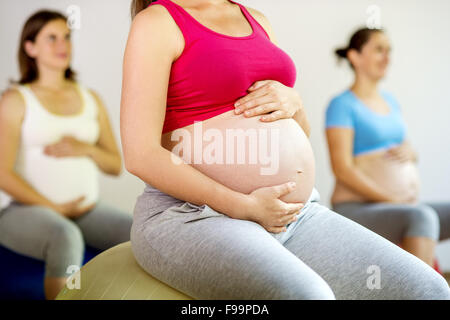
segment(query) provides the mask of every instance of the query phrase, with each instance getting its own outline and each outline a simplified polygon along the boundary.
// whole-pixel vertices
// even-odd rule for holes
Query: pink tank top
[[[244,6],[234,1],[228,0],[239,6],[243,14],[251,26],[253,31],[251,35],[242,37],[234,37],[218,33],[206,27],[196,20],[184,8],[169,0],[156,0],[149,6],[159,4],[165,7],[171,15],[183,34],[185,42],[185,46],[182,54],[172,65],[168,90],[166,114],[163,129],[163,134],[192,124],[196,121],[203,121],[234,109],[234,103],[239,99],[247,95],[249,87],[257,81],[266,80],[274,80],[292,88],[295,84],[297,73],[293,60],[282,50],[272,43],[268,35],[261,25],[253,18]]]

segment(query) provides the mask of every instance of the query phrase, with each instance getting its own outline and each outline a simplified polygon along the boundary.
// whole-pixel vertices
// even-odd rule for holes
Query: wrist
[[[85,156],[92,158],[94,158],[95,153],[96,149],[95,151],[95,146],[89,144],[85,144],[84,151]]]
[[[217,204],[223,208],[218,208],[218,210],[226,214],[233,219],[248,220],[250,219],[249,209],[250,207],[249,200],[249,196],[243,193],[234,191],[230,189],[226,188],[223,193],[223,194],[218,196],[218,199],[220,199],[224,202]]]
[[[397,200],[396,198],[390,195],[386,194],[382,193],[384,194],[381,194],[381,195],[377,201],[378,202],[396,202]]]
[[[249,195],[242,193],[237,192],[239,193],[236,193],[235,198],[233,202],[234,204],[233,208],[234,210],[232,213],[232,218],[244,220],[253,221],[252,210],[252,208],[254,208],[253,198]]]
[[[52,210],[56,212],[59,212],[59,206],[57,204],[50,201],[49,201],[42,205],[44,206],[51,209]]]

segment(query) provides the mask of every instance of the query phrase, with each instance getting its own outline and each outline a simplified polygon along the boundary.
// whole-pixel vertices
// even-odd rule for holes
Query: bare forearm
[[[341,173],[337,175],[339,180],[365,198],[370,201],[377,202],[385,202],[391,200],[389,196],[385,193],[383,189],[378,186],[374,181],[365,175],[362,171],[355,167],[352,167],[341,170]]]
[[[106,151],[97,146],[89,146],[87,150],[87,154],[97,165],[104,173],[114,175],[119,175],[121,171],[122,167],[121,159],[120,155]]]
[[[178,199],[198,205],[206,204],[213,209],[236,219],[246,219],[247,214],[244,210],[245,195],[232,190],[210,178],[180,159],[164,148],[159,148],[152,152],[148,151],[138,162],[142,165],[128,171],[161,191]],[[173,163],[173,157],[182,162],[179,164]]]
[[[52,208],[54,205],[52,202],[39,193],[24,180],[20,176],[13,172],[2,173],[0,179],[0,188],[7,193],[18,202],[28,205],[36,205],[48,207]]]

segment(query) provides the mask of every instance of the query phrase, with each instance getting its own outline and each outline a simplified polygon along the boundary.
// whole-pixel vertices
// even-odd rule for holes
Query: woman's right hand
[[[85,200],[84,196],[81,197],[75,200],[62,204],[56,204],[52,206],[53,211],[54,210],[63,216],[72,219],[80,217],[95,207],[95,205],[92,205],[87,207],[81,208],[79,207],[81,203]]]
[[[279,233],[286,231],[286,225],[297,220],[297,216],[300,210],[304,207],[304,203],[286,203],[279,199],[281,197],[292,192],[295,188],[295,183],[285,183],[285,184],[269,187],[265,187],[257,189],[248,195],[248,205],[247,207],[248,219],[258,223],[265,228],[268,232]]]
[[[401,196],[391,196],[387,202],[393,204],[417,204],[417,196],[415,195],[405,195]]]

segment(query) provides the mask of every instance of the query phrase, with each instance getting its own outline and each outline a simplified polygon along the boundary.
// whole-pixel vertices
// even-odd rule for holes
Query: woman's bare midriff
[[[163,147],[179,157],[207,176],[233,190],[247,194],[259,188],[277,185],[292,181],[296,182],[297,186],[296,190],[280,198],[286,202],[306,202],[311,194],[315,183],[315,161],[312,148],[308,138],[295,120],[291,119],[284,119],[272,122],[261,122],[259,116],[248,118],[242,115],[236,115],[233,109],[215,117],[163,134],[161,142]]]
[[[401,162],[397,160],[386,158],[386,151],[377,152],[356,156],[354,159],[355,166],[379,186],[389,194],[395,197],[412,200],[410,202],[416,202],[419,194],[420,182],[418,171],[415,163],[411,161],[405,162]],[[331,202],[335,204],[338,203],[355,201],[358,202],[365,202],[369,200],[337,180]]]

